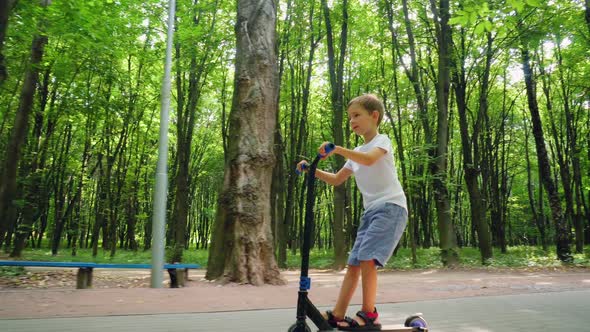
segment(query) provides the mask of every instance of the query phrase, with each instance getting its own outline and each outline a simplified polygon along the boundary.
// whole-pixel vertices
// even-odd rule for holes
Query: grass
[[[527,246],[508,247],[508,251],[505,255],[498,249],[494,249],[494,256],[487,267],[496,268],[549,268],[566,266],[556,256],[555,248],[550,248],[549,252],[544,252],[541,247]],[[438,247],[426,249],[417,249],[417,261],[416,266],[412,264],[411,248],[402,248],[390,259],[384,268],[397,270],[430,269],[443,268]],[[477,248],[465,247],[459,250],[460,262],[460,266],[467,269],[478,268],[482,268],[481,260],[481,256]],[[310,255],[310,265],[312,268],[327,269],[333,265],[332,251],[322,251],[314,250]],[[567,266],[586,267],[590,267],[590,246],[587,246],[585,254],[574,254],[574,260],[573,264]],[[290,269],[298,269],[300,266],[300,255],[289,255],[287,264]]]
[[[498,249],[494,249],[494,258],[490,261],[489,268],[554,268],[566,266],[590,267],[590,246],[586,247],[585,254],[574,254],[574,262],[570,265],[564,265],[557,259],[554,246],[548,252],[544,252],[541,247],[529,246],[509,247],[507,254],[502,254]],[[40,261],[86,262],[109,263],[151,263],[151,251],[130,251],[118,250],[115,257],[111,258],[109,251],[99,250],[97,257],[93,258],[91,249],[79,249],[77,256],[71,256],[70,250],[62,249],[56,256],[52,256],[50,249],[28,249],[23,252],[23,260]],[[402,247],[390,260],[385,268],[399,270],[424,269],[431,269],[442,268],[438,248],[417,249],[417,264],[413,265],[411,259],[411,249]],[[464,247],[459,250],[460,266],[467,269],[482,268],[480,255],[477,248]],[[310,254],[310,268],[321,269],[330,269],[334,263],[332,250],[313,250]],[[206,269],[208,254],[207,250],[184,250],[183,262],[199,264]],[[287,268],[296,270],[300,268],[301,260],[300,255],[288,252]],[[0,267],[0,275],[10,276],[22,274],[24,269],[9,267]]]
[[[17,277],[25,274],[26,272],[24,268],[25,267],[18,267],[0,266],[0,277]]]
[[[115,257],[110,257],[110,251],[99,249],[96,257],[92,257],[92,249],[77,249],[77,256],[72,256],[70,250],[66,249],[60,250],[57,255],[53,256],[50,249],[42,248],[26,249],[22,255],[22,260],[35,261],[75,262],[115,263],[119,263],[142,264],[151,262],[151,250],[144,251],[142,250],[135,251],[123,250],[117,250]],[[184,262],[197,263],[203,266],[206,265],[208,253],[206,250],[184,250]]]

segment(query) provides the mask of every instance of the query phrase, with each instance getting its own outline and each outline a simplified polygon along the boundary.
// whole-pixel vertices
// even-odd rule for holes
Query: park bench
[[[120,269],[151,269],[151,264],[136,264],[100,263],[78,262],[58,262],[36,261],[0,261],[0,266],[40,267],[76,268],[78,268],[77,277],[77,289],[84,289],[92,287],[92,281],[93,269],[99,268]],[[188,269],[196,269],[201,267],[197,264],[187,264],[178,263],[174,264],[164,264],[164,268],[168,271],[171,280],[170,285],[171,288],[176,288],[184,286],[185,281],[188,277]]]

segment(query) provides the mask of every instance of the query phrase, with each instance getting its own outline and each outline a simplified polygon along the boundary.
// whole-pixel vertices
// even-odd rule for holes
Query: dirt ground
[[[295,307],[299,281],[299,271],[283,271],[282,275],[289,282],[284,286],[221,285],[204,279],[205,270],[193,270],[185,287],[177,289],[150,289],[150,270],[110,270],[98,269],[94,271],[93,289],[75,290],[75,269],[66,270],[41,268],[30,268],[24,277],[0,277],[0,318],[72,317],[83,316],[232,311]],[[562,291],[584,289],[590,289],[590,268],[560,268],[556,269],[506,269],[456,270],[438,269],[411,271],[383,271],[379,273],[378,303],[408,302],[437,299]],[[311,270],[312,283],[309,296],[317,306],[333,306],[345,271]],[[352,304],[359,304],[362,298],[358,289]],[[164,280],[167,288],[168,279],[165,275]]]

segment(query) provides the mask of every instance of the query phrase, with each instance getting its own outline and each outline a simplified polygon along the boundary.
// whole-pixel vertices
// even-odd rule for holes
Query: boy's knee
[[[361,268],[361,266],[359,265],[348,265],[347,270],[347,274],[360,274]]]
[[[361,260],[360,262],[360,266],[363,267],[376,267],[378,264],[375,259],[370,259],[372,260]]]

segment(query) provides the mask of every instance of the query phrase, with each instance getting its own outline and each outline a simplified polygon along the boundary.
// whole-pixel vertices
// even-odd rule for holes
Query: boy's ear
[[[372,118],[378,121],[379,117],[379,112],[377,111],[372,111],[371,114]]]

